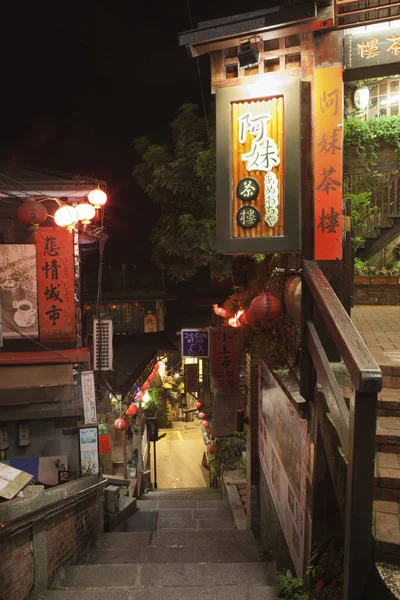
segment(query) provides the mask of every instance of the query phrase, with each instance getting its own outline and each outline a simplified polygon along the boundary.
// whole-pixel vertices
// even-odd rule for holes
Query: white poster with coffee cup
[[[6,244],[0,246],[0,283],[1,319],[4,338],[34,337],[38,337],[37,294],[36,257],[35,244]]]

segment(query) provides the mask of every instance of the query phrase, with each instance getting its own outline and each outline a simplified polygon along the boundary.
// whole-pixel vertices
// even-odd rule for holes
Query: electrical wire
[[[74,365],[77,363],[73,361],[72,361],[67,357],[56,351],[52,349],[31,337],[21,332],[6,321],[3,321],[1,318],[0,323],[0,324],[10,329],[24,338],[27,339],[32,342],[44,349],[51,352],[56,355],[62,358],[68,362]]]

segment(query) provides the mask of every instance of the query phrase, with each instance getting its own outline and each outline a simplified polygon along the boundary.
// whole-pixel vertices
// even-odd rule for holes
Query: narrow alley
[[[174,422],[171,429],[159,429],[160,439],[157,443],[157,489],[182,488],[204,488],[208,486],[208,471],[201,466],[203,454],[206,449],[201,434],[199,425],[194,422],[185,423],[181,422]],[[152,481],[154,484],[154,469],[152,469]],[[154,457],[151,457],[152,465]],[[153,444],[151,451],[153,453]]]

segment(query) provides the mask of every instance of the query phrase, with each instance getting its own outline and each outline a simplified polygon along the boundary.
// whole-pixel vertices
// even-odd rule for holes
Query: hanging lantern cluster
[[[253,299],[248,309],[244,310],[240,308],[235,315],[227,315],[225,318],[226,323],[232,327],[253,326],[266,321],[273,321],[279,317],[282,313],[282,306],[280,300],[268,291],[259,295]],[[227,311],[214,304],[214,313],[224,316]]]
[[[18,206],[16,215],[18,220],[22,223],[28,225],[28,229],[34,230],[41,224],[45,221],[48,215],[46,208],[42,204],[38,202],[33,198],[25,198],[19,206]]]
[[[76,205],[65,204],[59,207],[54,216],[56,224],[69,230],[73,229],[77,223],[81,222],[85,226],[89,224],[96,214],[96,210],[100,209],[107,201],[107,196],[105,192],[98,188],[97,188],[88,193],[88,202],[84,201]]]

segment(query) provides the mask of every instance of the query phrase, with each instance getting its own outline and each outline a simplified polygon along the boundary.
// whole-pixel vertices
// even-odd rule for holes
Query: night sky
[[[136,159],[132,141],[143,134],[161,143],[168,139],[168,128],[180,105],[186,102],[200,104],[200,85],[195,62],[178,43],[178,33],[191,29],[186,0],[148,1],[127,0],[51,2],[40,0],[36,2],[2,3],[2,30],[0,35],[1,61],[1,112],[0,159],[71,173],[94,176],[106,180],[108,189],[107,226],[110,238],[106,246],[105,260],[116,265],[123,262],[147,268],[151,249],[149,238],[153,208],[133,181],[132,170]],[[265,8],[269,5],[269,1],[247,0],[245,4],[236,0],[188,0],[194,25],[199,21]],[[200,60],[204,93],[207,102],[211,100],[208,56]]]

